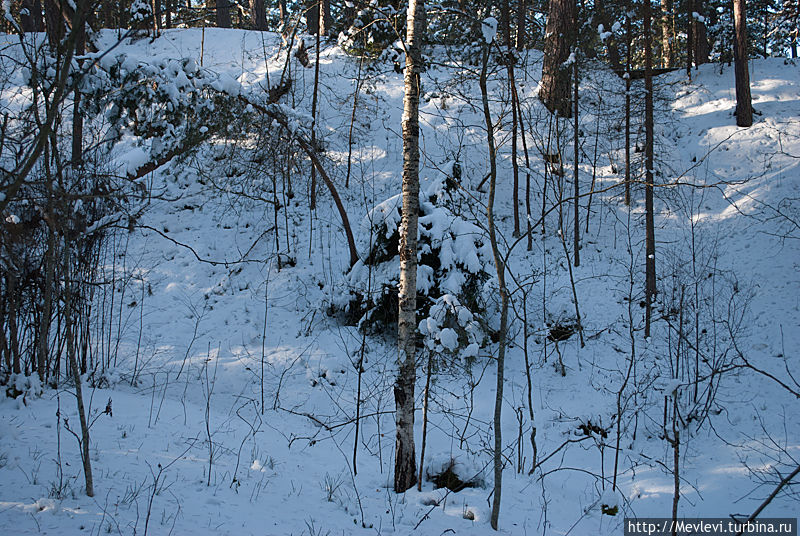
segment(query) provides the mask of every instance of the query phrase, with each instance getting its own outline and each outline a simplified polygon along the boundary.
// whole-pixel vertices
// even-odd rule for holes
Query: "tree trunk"
[[[285,31],[287,20],[288,15],[287,8],[287,0],[279,0],[280,26],[281,32]]]
[[[569,57],[574,38],[574,23],[576,7],[575,0],[551,0],[547,19],[544,55],[541,86],[539,93],[539,98],[551,113],[556,113],[562,117],[571,117],[571,103],[570,94],[571,84],[570,67],[563,65]]]
[[[403,139],[402,216],[400,235],[400,272],[398,330],[399,370],[394,390],[396,406],[396,439],[394,489],[399,493],[411,488],[417,481],[414,439],[414,392],[416,377],[415,353],[416,347],[417,240],[419,201],[419,110],[422,28],[424,13],[423,0],[409,0],[407,15],[407,53],[404,79],[405,89],[402,128]]]
[[[44,0],[45,24],[49,43],[52,49],[57,49],[64,36],[64,21],[60,12],[59,6],[57,5],[56,0]]]
[[[506,53],[506,64],[509,89],[509,95],[511,95],[512,112],[512,152],[511,157],[513,176],[513,192],[512,196],[514,225],[513,236],[520,237],[519,198],[519,177],[518,154],[517,133],[518,129],[516,107],[516,101],[513,97],[514,88],[516,83],[515,80],[514,63],[515,59],[512,46],[511,27],[511,10],[509,0],[503,0],[502,7],[502,13],[504,34]]]
[[[526,0],[518,0],[517,4],[516,23],[516,48],[518,51],[522,51],[525,45],[526,35]]]
[[[319,0],[309,0],[312,2],[305,12],[307,32],[311,35],[316,35],[319,31],[320,15]]]
[[[673,7],[673,0],[661,0],[662,18],[662,63],[665,68],[669,68],[673,66],[674,62],[674,47],[675,35]]]
[[[605,40],[605,44],[607,51],[607,57],[612,69],[620,69],[620,55],[614,35],[612,35]],[[610,31],[612,27],[612,23],[609,17],[603,0],[595,0],[595,20],[604,26],[605,31]]]
[[[48,228],[47,249],[45,255],[45,285],[43,291],[43,303],[39,329],[39,334],[37,352],[37,370],[41,383],[45,384],[47,380],[49,349],[49,336],[52,312],[55,274],[55,232],[50,221],[48,221]],[[53,200],[52,185],[49,185],[47,209],[48,213],[48,218],[52,219],[52,210]]]
[[[327,36],[331,34],[332,22],[331,14],[330,9],[330,0],[320,0],[321,13],[319,23],[319,32],[321,36]]]
[[[231,26],[230,4],[229,3],[230,0],[216,0],[216,21],[217,27],[222,28],[230,28]]]
[[[12,370],[14,374],[21,374],[21,364],[19,346],[19,336],[17,322],[20,301],[19,296],[19,292],[17,288],[18,282],[17,276],[13,271],[9,270],[6,277],[7,291],[9,296],[8,305],[7,319],[9,334],[9,352],[11,356]]]
[[[75,392],[81,430],[81,456],[84,470],[86,494],[90,497],[94,497],[92,470],[90,456],[90,442],[89,429],[82,394],[82,382],[78,365],[75,354],[76,348],[72,307],[72,298],[71,285],[69,281],[70,267],[69,244],[65,244],[64,253],[65,301],[66,336],[67,340],[67,355],[75,386]]]
[[[575,268],[580,266],[580,233],[579,228],[580,224],[579,213],[579,115],[579,74],[577,58],[573,65],[574,69],[574,133],[574,169],[573,167],[574,175],[574,205],[573,252],[574,258],[573,260]]]
[[[27,10],[27,13],[21,12],[20,15],[22,29],[24,33],[33,32],[39,32],[43,31],[42,14],[42,8],[40,0],[23,0],[22,5],[23,10]]]
[[[656,290],[654,219],[653,181],[653,154],[654,136],[653,113],[653,85],[652,60],[651,10],[649,0],[644,2],[644,19],[645,59],[645,151],[646,172],[645,179],[646,243],[645,299],[646,305],[645,316],[645,337],[650,337],[652,306]]]
[[[696,65],[698,66],[709,62],[710,50],[707,29],[704,17],[704,21],[696,20],[695,23],[695,30],[694,35],[695,39],[694,48],[694,60]],[[705,10],[702,0],[695,0],[695,7],[698,14],[702,16]]]
[[[629,206],[631,202],[631,186],[630,165],[631,161],[630,152],[631,100],[631,78],[630,73],[631,69],[632,57],[631,47],[632,43],[632,36],[630,6],[630,0],[626,1],[626,61],[625,84],[625,157],[625,205]]]
[[[314,81],[312,97],[312,116],[311,139],[311,145],[316,148],[316,132],[317,106],[319,90],[319,70],[320,42],[321,32],[318,32],[315,37],[315,60]],[[312,211],[316,209],[316,191],[317,187],[316,170],[312,166],[311,173],[310,196],[310,208]]]
[[[77,86],[73,92],[73,110],[72,133],[72,165],[77,171],[82,165],[83,120],[83,116],[80,109],[81,97],[81,92]],[[82,21],[79,25],[71,30],[76,33],[75,44],[75,56],[82,56],[85,52],[86,37],[85,26],[83,19],[79,14],[76,14],[74,22]],[[79,59],[78,68],[80,69],[81,62]]]
[[[686,42],[687,52],[687,56],[686,71],[687,77],[691,77],[691,68],[694,60],[693,57],[693,52],[695,41],[694,33],[695,21],[693,14],[694,8],[694,0],[688,0],[687,5],[687,38]]]
[[[749,127],[753,124],[748,63],[746,17],[746,0],[733,0],[733,5],[735,29],[734,57],[735,63],[735,86],[737,103],[736,108],[736,121],[738,127]]]
[[[266,13],[264,0],[250,0],[250,6],[253,28],[260,31],[266,31],[267,29]]]
[[[495,404],[493,421],[494,435],[493,469],[494,481],[492,508],[490,522],[492,528],[498,531],[499,523],[499,513],[501,502],[503,460],[502,453],[502,429],[501,425],[504,379],[505,341],[507,327],[508,307],[508,298],[504,278],[505,266],[499,251],[495,230],[494,219],[494,204],[497,174],[493,122],[490,114],[487,85],[487,72],[490,44],[487,44],[484,51],[482,69],[479,81],[481,91],[484,117],[487,131],[487,139],[490,167],[490,175],[489,198],[487,206],[487,220],[490,240],[496,269],[501,300],[501,316],[499,329]]]

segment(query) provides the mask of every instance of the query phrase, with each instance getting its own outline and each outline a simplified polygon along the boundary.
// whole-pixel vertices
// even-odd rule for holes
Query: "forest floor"
[[[105,265],[119,279],[113,289],[98,291],[96,310],[103,326],[94,339],[111,367],[87,377],[95,497],[84,496],[74,391],[68,383],[40,395],[0,399],[0,529],[4,534],[177,534],[288,535],[489,533],[496,344],[484,349],[472,365],[439,369],[431,386],[425,469],[428,473],[453,462],[458,475],[474,477],[477,486],[454,493],[424,480],[421,491],[393,492],[395,344],[390,336],[366,336],[327,312],[341,291],[349,259],[340,220],[327,191],[321,190],[316,211],[308,209],[309,176],[292,175],[294,198],[281,199],[281,207],[236,195],[222,179],[227,171],[218,146],[210,142],[193,156],[142,179],[154,195],[134,229],[109,233]],[[631,208],[622,204],[624,82],[598,65],[587,65],[581,82],[580,265],[571,270],[573,203],[563,203],[563,245],[555,209],[535,231],[531,251],[522,240],[509,255],[514,304],[507,361],[502,435],[506,453],[500,526],[504,534],[622,534],[623,517],[671,516],[674,493],[674,429],[679,430],[680,516],[750,515],[799,461],[800,402],[775,379],[790,385],[800,376],[800,67],[781,58],[750,63],[755,123],[749,130],[735,127],[733,67],[713,65],[657,78],[656,229],[659,294],[651,338],[643,338],[644,189],[635,183]],[[400,192],[403,78],[385,61],[368,68],[329,44],[321,55],[318,129],[330,170],[357,234],[369,208]],[[483,221],[487,195],[477,188],[489,168],[476,72],[441,64],[425,73],[422,113],[423,184],[440,175],[446,161],[460,161],[463,187],[474,194],[462,217]],[[203,68],[228,74],[251,91],[279,78],[287,57],[275,34],[230,30],[167,30],[156,40],[125,41],[112,52],[150,63],[203,55]],[[520,170],[521,220],[525,229],[524,182],[531,175],[532,222],[542,213],[542,155],[548,132],[561,131],[566,170],[563,200],[572,196],[572,125],[554,126],[536,98],[542,55],[532,51],[518,67],[517,79],[530,139],[530,167]],[[502,118],[499,134],[498,223],[503,251],[514,243],[510,130],[503,68],[491,73],[492,111]],[[309,114],[315,72],[290,58],[293,85],[286,105]],[[761,517],[796,517],[797,487],[771,501]],[[572,275],[586,346],[575,333],[558,342],[548,339],[551,327],[575,322]],[[359,436],[356,442],[357,363],[364,352]],[[120,167],[134,154],[137,140],[128,138],[118,148]],[[355,115],[350,186],[345,186],[351,116]],[[535,418],[537,465],[532,474],[530,408]],[[636,115],[633,140],[641,148],[644,134]],[[636,151],[633,176],[641,176],[642,153]],[[420,372],[416,396],[421,407],[425,376]],[[418,454],[422,429],[421,410],[416,419]],[[353,115],[357,77],[364,78]],[[619,508],[616,515],[603,514],[603,505]],[[546,206],[558,203],[551,185]],[[117,32],[102,35],[110,47]],[[618,447],[618,399],[622,412]]]

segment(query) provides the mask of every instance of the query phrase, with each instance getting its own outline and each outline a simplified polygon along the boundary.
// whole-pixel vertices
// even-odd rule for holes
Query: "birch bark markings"
[[[409,0],[407,16],[406,63],[404,78],[405,91],[402,123],[403,145],[402,201],[402,214],[399,252],[400,264],[398,331],[398,374],[394,389],[396,408],[396,435],[394,488],[397,493],[404,492],[415,484],[417,479],[414,438],[414,395],[416,376],[416,292],[418,212],[419,208],[419,103],[420,89],[421,43],[423,31],[424,5],[423,0]]]

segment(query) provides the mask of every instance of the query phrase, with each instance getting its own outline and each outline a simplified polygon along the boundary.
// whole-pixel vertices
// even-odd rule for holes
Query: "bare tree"
[[[421,56],[421,43],[423,36],[424,0],[409,0],[407,16],[406,62],[404,78],[405,89],[402,128],[403,135],[402,216],[400,235],[400,269],[398,331],[399,369],[394,391],[396,407],[396,440],[394,486],[396,492],[402,492],[412,487],[417,481],[414,439],[414,393],[416,377],[416,291],[418,215],[419,209],[419,111]]]

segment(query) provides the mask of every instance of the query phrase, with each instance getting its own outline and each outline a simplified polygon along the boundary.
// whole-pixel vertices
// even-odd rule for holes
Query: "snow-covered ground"
[[[107,239],[107,270],[118,278],[113,306],[108,288],[98,299],[112,368],[88,378],[95,498],[84,496],[78,443],[65,426],[77,430],[77,411],[71,385],[36,396],[0,400],[0,526],[6,534],[387,534],[488,534],[489,526],[496,344],[487,347],[473,364],[439,369],[432,384],[425,466],[429,472],[454,461],[459,475],[475,475],[480,486],[453,493],[425,481],[420,492],[393,493],[395,345],[390,336],[363,335],[327,312],[341,294],[349,257],[339,218],[328,191],[321,189],[316,212],[308,211],[308,175],[293,175],[294,199],[282,199],[278,215],[266,201],[226,191],[219,147],[209,144],[191,158],[166,167],[145,179],[157,195],[131,231],[119,229]],[[577,334],[557,343],[547,339],[549,325],[576,317],[570,274],[573,204],[564,203],[565,244],[558,236],[558,209],[548,215],[545,235],[537,226],[531,252],[513,238],[510,122],[502,69],[492,75],[490,90],[495,117],[501,116],[498,213],[503,251],[513,245],[509,267],[513,304],[503,413],[506,454],[500,525],[505,534],[621,534],[622,516],[671,516],[674,486],[674,429],[679,430],[680,515],[688,516],[750,515],[797,463],[800,440],[799,401],[775,380],[797,388],[800,340],[800,68],[782,59],[765,59],[750,64],[755,124],[748,129],[735,128],[732,66],[703,65],[688,82],[681,72],[658,78],[656,229],[659,296],[651,338],[643,339],[644,189],[634,184],[632,207],[622,204],[623,83],[617,76],[591,65],[581,85],[581,189],[585,193],[596,178],[587,233],[588,196],[581,197],[581,263],[571,271],[584,331],[582,348]],[[318,127],[332,175],[357,234],[371,207],[400,192],[402,79],[390,63],[377,63],[369,70],[331,45],[322,53]],[[422,178],[436,179],[446,162],[459,159],[464,188],[474,196],[461,217],[482,224],[487,195],[476,188],[489,170],[477,74],[445,65],[426,72],[422,108]],[[193,57],[214,73],[226,73],[253,94],[279,79],[287,57],[277,35],[234,30],[167,30],[159,39],[123,43],[112,52],[147,62]],[[541,55],[532,51],[517,74],[529,134],[532,222],[541,214],[542,146],[552,128],[536,97]],[[314,72],[291,57],[293,85],[285,104],[310,114]],[[798,506],[796,495],[776,497],[761,516],[795,517]],[[350,121],[358,72],[364,77],[355,116],[350,183],[345,189]],[[526,359],[529,363],[538,465],[533,473]],[[572,195],[572,143],[570,130],[565,135],[565,199]],[[355,438],[358,360],[364,352],[359,438]],[[128,169],[135,139],[121,144],[119,166]],[[525,229],[525,168],[521,169],[520,210]],[[678,392],[679,420],[673,425],[671,393]],[[635,120],[633,137],[640,147],[644,137]],[[642,152],[635,152],[635,177],[640,176]],[[421,371],[417,391],[420,408],[425,378]],[[618,506],[618,515],[603,514],[602,505]],[[417,415],[418,454],[422,429],[421,410]],[[117,33],[108,32],[102,39],[110,47]],[[557,201],[549,185],[548,207]]]

